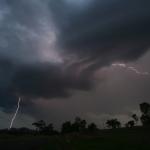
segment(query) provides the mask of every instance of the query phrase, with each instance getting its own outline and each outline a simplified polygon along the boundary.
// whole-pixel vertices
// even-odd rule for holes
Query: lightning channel
[[[20,104],[21,98],[19,97],[17,105],[17,108],[14,115],[13,114],[13,119],[12,117],[9,129],[11,129],[13,125],[15,119],[18,113],[19,107],[20,109]]]
[[[120,67],[131,71],[139,75],[147,76],[150,75],[150,73],[148,72],[142,72],[135,68],[136,67],[130,66],[125,65],[127,64],[121,63],[115,63],[110,66],[115,67]]]

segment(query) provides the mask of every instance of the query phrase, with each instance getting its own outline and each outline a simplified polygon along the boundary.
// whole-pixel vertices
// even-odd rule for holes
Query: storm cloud
[[[123,2],[118,0],[114,0],[98,1],[94,0],[86,6],[86,8],[82,5],[83,9],[79,8],[72,8],[73,6],[68,5],[62,0],[60,4],[58,1],[51,1],[49,5],[52,10],[52,12],[55,23],[59,30],[58,42],[62,49],[63,46],[65,52],[73,54],[78,55],[78,57],[85,57],[93,60],[97,59],[101,62],[105,61],[105,64],[108,60],[111,62],[115,60],[132,60],[136,59],[148,50],[149,46],[150,28],[149,30],[150,20],[150,9],[149,11],[150,3],[149,1],[144,1],[144,2],[140,0],[136,1],[130,1],[128,0]],[[103,60],[104,56],[107,61]]]
[[[14,106],[16,96],[20,95],[29,99],[35,100],[41,98],[46,99],[67,97],[72,95],[72,90],[89,90],[92,88],[94,81],[94,74],[97,70],[110,65],[114,62],[124,62],[135,61],[148,51],[150,46],[149,40],[150,38],[150,8],[150,2],[139,0],[135,1],[127,0],[126,1],[112,0],[99,1],[95,0],[82,0],[82,2],[78,0],[18,0],[9,1],[11,0],[0,0],[1,7],[0,12],[0,98],[1,96],[0,106],[4,108]]]

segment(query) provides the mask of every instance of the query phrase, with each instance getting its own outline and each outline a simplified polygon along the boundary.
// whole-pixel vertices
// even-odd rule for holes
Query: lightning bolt
[[[13,114],[13,119],[12,117],[9,129],[11,129],[13,125],[15,119],[18,113],[19,107],[20,109],[20,104],[21,98],[19,96],[18,105],[17,103],[17,108],[14,115]]]
[[[131,71],[139,75],[144,75],[145,76],[150,75],[150,73],[148,72],[142,72],[135,68],[136,67],[130,66],[125,65],[127,64],[121,63],[115,63],[111,65],[114,67],[120,67]]]

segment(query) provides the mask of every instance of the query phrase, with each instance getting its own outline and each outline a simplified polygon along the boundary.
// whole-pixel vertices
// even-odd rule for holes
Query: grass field
[[[26,135],[22,136],[16,135],[18,136],[12,135],[0,135],[0,149],[3,150],[55,150],[105,150],[149,150],[150,148],[150,132],[148,129],[144,129],[140,128],[142,129],[129,129],[109,130],[102,130],[95,134],[81,135],[77,134],[79,135],[51,136],[40,136]]]

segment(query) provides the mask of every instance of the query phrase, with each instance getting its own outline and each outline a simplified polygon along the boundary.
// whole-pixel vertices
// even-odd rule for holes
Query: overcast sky
[[[146,101],[150,103],[150,70],[149,66],[150,62],[150,2],[147,0],[138,0],[134,1],[128,0],[124,1],[116,0],[0,0],[0,128],[8,128],[10,120],[15,110],[19,96],[22,98],[19,113],[14,123],[14,127],[19,127],[24,126],[31,127],[32,122],[42,118],[48,122],[53,122],[56,127],[59,127],[62,122],[68,120],[72,120],[76,115],[86,119],[90,122],[93,121],[97,123],[99,127],[103,127],[105,121],[110,118],[116,117],[123,122],[128,121],[133,113],[140,115],[139,108],[139,103]]]

